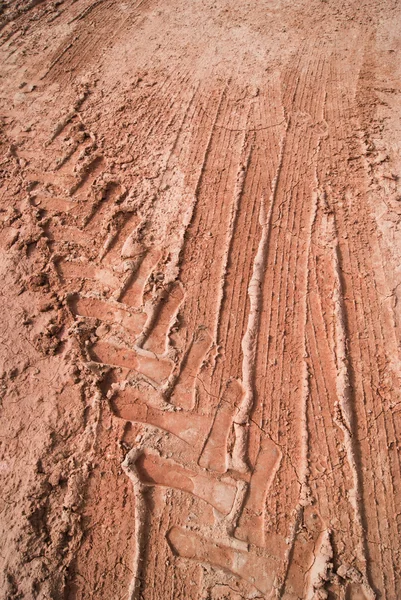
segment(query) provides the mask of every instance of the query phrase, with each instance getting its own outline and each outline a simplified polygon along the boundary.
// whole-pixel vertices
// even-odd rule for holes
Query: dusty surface
[[[400,359],[401,158],[400,154],[401,10],[397,1],[276,0],[247,3],[239,0],[39,1],[6,0],[0,3],[0,216],[1,338],[0,475],[0,599],[205,600],[279,598],[291,600],[401,598]]]

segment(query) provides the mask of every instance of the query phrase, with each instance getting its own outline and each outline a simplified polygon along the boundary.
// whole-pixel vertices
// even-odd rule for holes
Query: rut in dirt
[[[253,7],[225,2],[168,3],[67,0],[58,3],[5,4],[1,40],[3,93],[2,150],[3,162],[2,205],[4,295],[9,323],[2,331],[8,348],[18,341],[18,352],[2,351],[4,391],[1,447],[7,497],[24,490],[14,503],[3,502],[2,532],[6,532],[10,550],[2,557],[5,598],[127,598],[131,600],[278,598],[396,599],[400,593],[399,501],[400,461],[398,279],[398,147],[394,138],[399,82],[395,65],[401,42],[394,28],[400,10],[390,4],[266,3]],[[25,445],[26,415],[33,415],[29,447]]]

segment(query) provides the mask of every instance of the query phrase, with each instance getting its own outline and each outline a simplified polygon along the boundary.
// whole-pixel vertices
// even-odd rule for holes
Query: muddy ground
[[[0,4],[0,378],[0,600],[101,600],[401,599],[400,345],[401,253],[401,5],[393,0],[261,0],[255,3],[236,0],[3,0]]]

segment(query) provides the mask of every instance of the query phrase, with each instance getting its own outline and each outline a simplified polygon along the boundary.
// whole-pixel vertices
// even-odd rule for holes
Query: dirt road
[[[0,273],[1,279],[0,360],[0,600],[192,600],[295,599],[394,600],[401,598],[401,393],[400,330],[401,270],[401,5],[393,0],[261,0],[257,2],[184,0],[3,0],[0,4]]]

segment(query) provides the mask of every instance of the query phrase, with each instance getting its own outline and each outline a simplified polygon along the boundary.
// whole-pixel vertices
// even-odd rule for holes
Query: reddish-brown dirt
[[[401,392],[400,320],[401,280],[401,5],[394,0],[261,0],[253,3],[236,0],[1,0],[0,5],[0,274],[1,278],[0,361],[0,600],[207,600],[282,599],[399,600],[401,596]]]

